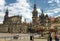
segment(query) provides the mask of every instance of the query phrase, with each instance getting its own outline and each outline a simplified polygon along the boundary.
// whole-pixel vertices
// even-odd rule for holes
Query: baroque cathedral
[[[52,18],[47,15],[47,13],[45,16],[43,10],[41,10],[41,16],[40,14],[38,18],[38,13],[36,5],[36,0],[34,3],[34,7],[32,13],[32,23],[27,23],[25,19],[25,22],[22,23],[21,19],[22,21],[22,16],[17,15],[19,16],[13,16],[9,17],[8,14],[9,16],[9,10],[7,9],[5,13],[3,24],[0,24],[0,33],[27,33],[28,32],[28,28],[32,29],[41,28],[41,27],[47,29],[51,28],[51,24],[53,24],[57,22],[58,22],[59,19],[57,18]]]

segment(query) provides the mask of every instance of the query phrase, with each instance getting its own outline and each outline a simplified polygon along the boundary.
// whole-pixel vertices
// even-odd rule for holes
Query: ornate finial
[[[43,9],[41,10],[42,12],[43,15]]]
[[[42,11],[41,15],[44,16],[44,13],[42,8],[41,13]]]
[[[48,17],[48,14],[46,14],[46,17]]]
[[[24,21],[25,21],[26,24],[26,17]]]
[[[34,0],[34,9],[36,9],[36,0]]]
[[[26,18],[24,16],[24,20],[26,23]]]
[[[8,9],[8,7],[5,12],[6,14],[7,16],[9,12]]]

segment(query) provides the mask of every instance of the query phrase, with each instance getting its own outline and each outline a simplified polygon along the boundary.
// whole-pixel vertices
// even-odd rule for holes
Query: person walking
[[[34,37],[31,33],[30,37],[30,41],[34,41]]]
[[[59,41],[59,39],[56,33],[55,34],[55,41]]]
[[[49,32],[48,36],[48,40],[46,41],[52,41],[51,33]]]

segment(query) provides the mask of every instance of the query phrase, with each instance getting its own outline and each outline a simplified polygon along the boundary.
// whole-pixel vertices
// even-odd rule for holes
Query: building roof
[[[60,24],[56,24],[54,25],[60,27]]]
[[[55,18],[50,18],[51,22],[54,22],[55,20]]]

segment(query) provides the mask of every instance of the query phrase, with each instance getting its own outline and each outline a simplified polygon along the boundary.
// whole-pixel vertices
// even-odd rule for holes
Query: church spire
[[[43,15],[43,9],[41,10],[42,12]]]
[[[34,0],[34,10],[36,10],[36,0]]]
[[[6,12],[6,15],[7,17],[9,12],[8,9],[7,7],[5,14]]]
[[[32,14],[33,14],[32,18],[33,24],[35,24],[38,17],[38,12],[36,6],[36,0],[34,0],[34,6]]]
[[[4,24],[7,23],[8,17],[8,12],[9,14],[8,7],[5,12],[4,21],[3,22]]]
[[[44,12],[42,8],[41,13],[42,11],[41,16],[44,16]]]

